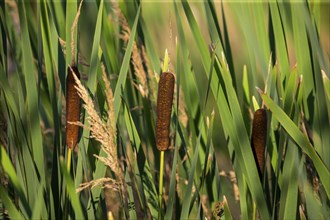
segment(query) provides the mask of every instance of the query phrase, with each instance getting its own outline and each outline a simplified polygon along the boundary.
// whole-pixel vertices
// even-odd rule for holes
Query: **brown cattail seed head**
[[[169,72],[163,72],[160,77],[158,90],[157,107],[156,133],[156,139],[157,149],[161,151],[167,150],[169,146],[170,121],[171,115],[172,106],[174,89],[175,79],[174,75]]]
[[[257,160],[258,170],[261,175],[263,175],[264,163],[265,156],[264,158],[266,144],[267,132],[267,117],[266,110],[264,109],[258,109],[255,113],[254,115],[252,131],[252,146],[255,159]]]
[[[68,73],[66,83],[67,90],[66,97],[66,144],[68,148],[73,149],[76,145],[78,141],[79,126],[77,125],[71,124],[68,122],[76,122],[80,120],[80,97],[79,97],[77,89],[74,87],[77,86],[77,85],[74,78],[73,73],[79,78],[80,78],[80,74],[76,66],[71,66],[73,67],[68,67]]]

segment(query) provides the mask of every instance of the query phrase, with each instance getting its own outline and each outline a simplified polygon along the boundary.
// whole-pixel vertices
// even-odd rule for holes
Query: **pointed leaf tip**
[[[264,92],[258,87],[256,87],[257,90],[260,95],[264,94]]]

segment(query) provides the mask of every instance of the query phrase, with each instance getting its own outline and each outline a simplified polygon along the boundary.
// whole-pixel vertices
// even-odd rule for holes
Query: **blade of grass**
[[[139,19],[140,10],[139,6],[135,19],[131,32],[130,38],[127,46],[122,65],[120,71],[119,76],[114,94],[114,102],[115,114],[115,118],[117,121],[119,114],[119,112],[121,104],[121,96],[122,96],[121,92],[121,88],[124,88],[125,86],[127,74],[131,57],[132,49],[133,44],[135,36],[137,24]]]
[[[327,105],[327,101],[326,94],[324,94],[324,90],[323,86],[324,86],[322,74],[322,65],[320,59],[316,53],[317,48],[312,48],[311,53],[312,61],[312,65],[314,73],[313,75],[315,82],[314,88],[315,94],[315,99],[313,105],[315,109],[313,113],[313,138],[314,146],[320,146],[321,151],[317,151],[328,169],[330,169],[330,157],[327,155],[330,155],[330,150],[328,146],[330,145],[330,136],[328,135],[330,132],[330,124],[329,109]],[[329,123],[325,123],[326,120]]]
[[[161,64],[156,52],[153,44],[152,43],[152,38],[150,35],[148,27],[146,27],[146,25],[143,19],[143,17],[141,17],[141,19],[139,22],[143,31],[145,40],[145,45],[147,53],[148,59],[150,60],[151,68],[152,66],[152,71],[156,71],[157,73],[160,69],[161,71]]]
[[[44,194],[43,196],[44,191],[44,187],[40,187],[37,193],[36,198],[33,209],[32,214],[32,218],[30,219],[46,219],[48,216],[48,210],[45,205],[44,198]],[[44,185],[43,183],[40,185]]]
[[[299,185],[299,190],[301,190],[304,194],[306,203],[305,207],[305,211],[307,214],[308,219],[324,219],[326,215],[327,217],[329,212],[329,207],[325,207],[327,206],[322,204],[319,197],[315,192],[313,188],[308,179],[307,175],[306,168],[304,168],[300,171],[299,180],[300,184]],[[304,158],[303,162],[305,163],[307,162],[307,158]]]
[[[90,61],[89,76],[87,84],[88,89],[94,94],[96,91],[97,82],[96,84],[97,77],[97,73],[100,72],[100,64],[99,55],[101,50],[100,45],[101,36],[102,30],[102,26],[103,22],[102,17],[104,9],[103,8],[104,2],[105,1],[101,0],[99,6],[97,18],[96,25],[94,33],[93,44],[91,57]]]
[[[282,179],[281,185],[282,185],[281,189],[280,206],[279,215],[279,219],[294,219],[297,213],[298,195],[298,177],[299,159],[298,150],[290,139],[288,142],[286,156],[284,161]]]
[[[135,36],[136,28],[139,16],[139,10],[136,17],[133,27],[132,27],[130,39],[126,50],[121,68],[114,95],[114,100],[115,118],[117,122],[119,114],[119,109],[121,105],[121,91],[120,87],[125,85],[126,78],[131,56],[133,42]],[[106,167],[104,165],[101,161],[96,161],[96,168],[93,175],[93,179],[97,179],[103,177],[105,174]],[[88,201],[89,207],[92,203],[92,201],[98,200],[101,189],[100,187],[96,187],[92,189],[92,198]],[[100,34],[101,28],[101,24],[102,12],[99,8],[98,21],[101,23],[97,23],[96,31]],[[88,87],[93,89],[96,85],[96,72],[94,75],[94,80],[88,82]],[[94,216],[92,208],[88,212],[88,216],[90,217]],[[94,48],[99,48],[99,44],[93,44],[93,52],[95,49]],[[102,149],[99,156],[106,156]],[[101,1],[100,8],[101,6],[103,1]],[[99,38],[98,40],[95,42],[99,42]],[[85,143],[84,146],[88,146]],[[93,59],[93,55],[92,57],[91,59]],[[95,57],[95,52],[94,55]]]
[[[13,115],[16,119],[18,119],[20,118],[20,114],[18,106],[16,104],[15,99],[16,101],[14,94],[11,89],[10,86],[9,82],[5,74],[5,72],[1,63],[0,64],[0,85],[2,89],[6,101],[9,109],[12,111]]]
[[[78,195],[76,192],[75,186],[73,181],[67,169],[66,164],[63,160],[60,161],[61,167],[61,172],[63,173],[65,184],[65,186],[70,198],[71,204],[74,210],[76,220],[77,219],[84,219],[84,215],[82,209]]]
[[[101,71],[100,63],[100,59],[102,52],[100,47],[100,43],[102,28],[102,22],[103,8],[104,0],[100,0],[94,34],[92,50],[90,61],[90,65],[88,77],[87,87],[92,94],[96,94],[97,83],[96,83],[98,75]],[[88,155],[89,139],[82,138],[79,144],[83,145],[82,146],[83,152],[81,153],[82,157],[78,157],[76,174],[75,181],[75,186],[79,185],[83,179],[83,174],[82,169],[86,173],[88,173],[86,161],[90,155]],[[88,209],[88,218],[95,218],[95,215],[94,215],[98,206],[98,203],[96,203],[92,206],[90,201],[98,201],[99,196],[101,191],[100,187],[96,187],[91,190],[91,197],[88,202],[88,207],[93,207],[93,208]],[[106,167],[103,163],[98,161],[96,164],[96,168],[93,174],[93,179],[104,177],[106,171]],[[84,137],[88,137],[91,132],[87,129],[83,129],[82,136]],[[87,125],[87,116],[88,112],[85,112],[85,120],[84,124]],[[99,156],[105,156],[105,153],[102,149]]]
[[[260,91],[259,92],[267,107],[270,109],[274,117],[279,121],[286,131],[302,150],[311,158],[320,177],[325,189],[328,199],[330,196],[330,187],[329,172],[320,158],[317,154],[314,147],[311,144],[308,139],[299,129],[291,119],[284,113],[282,109],[278,106],[265,94]]]
[[[269,55],[267,53],[267,61],[265,60],[261,61],[262,69],[263,70],[259,71],[258,70],[256,63],[259,63],[258,57],[263,58],[263,54],[261,54],[261,47],[258,41],[259,37],[257,37],[257,31],[253,19],[252,13],[253,9],[256,4],[248,4],[246,1],[242,4],[229,4],[229,6],[236,16],[235,17],[238,21],[238,23],[243,31],[239,32],[242,33],[246,41],[245,45],[247,48],[249,63],[247,63],[248,67],[248,71],[255,74],[249,74],[249,82],[253,85],[257,85],[261,86],[264,81],[265,75],[267,73],[267,69],[268,59]],[[250,91],[252,91],[252,87],[250,87]],[[261,20],[265,20],[263,17]],[[248,8],[250,10],[245,10]]]
[[[290,72],[289,65],[289,61],[286,43],[284,30],[283,29],[282,22],[283,22],[281,17],[280,14],[277,3],[269,3],[270,12],[271,14],[270,19],[272,20],[273,28],[273,32],[275,36],[274,39],[275,39],[276,51],[272,51],[272,53],[276,53],[279,65],[279,69],[282,74],[281,75],[281,83],[287,77]]]
[[[267,206],[261,185],[261,183],[254,181],[259,177],[258,173],[252,152],[251,147],[242,147],[245,146],[250,146],[250,141],[247,132],[245,128],[244,121],[242,116],[240,107],[235,91],[232,86],[232,82],[227,68],[226,62],[223,57],[221,66],[225,69],[220,68],[225,84],[233,121],[235,125],[235,130],[240,132],[240,134],[236,134],[237,136],[238,142],[241,147],[235,150],[240,154],[240,157],[243,157],[244,165],[248,170],[243,171],[246,175],[249,188],[251,190],[252,198],[256,203],[261,215],[266,215],[265,216],[269,215]]]
[[[288,115],[291,115],[294,105],[294,100],[297,88],[297,80],[298,78],[297,71],[298,70],[294,69],[293,70],[290,74],[286,84],[284,93],[283,98],[283,108],[284,112]]]
[[[152,216],[155,220],[158,216],[157,202],[158,200],[156,187],[154,183],[155,183],[155,181],[152,175],[151,176],[150,167],[148,161],[145,156],[141,147],[141,141],[138,134],[136,127],[133,121],[132,115],[130,113],[127,105],[125,103],[124,114],[124,118],[125,122],[128,126],[127,128],[129,137],[132,144],[132,145],[136,147],[136,151],[139,156],[138,166],[139,166],[140,175],[141,181],[143,185],[143,189],[145,197],[146,200]]]
[[[13,21],[10,14],[9,10],[4,10],[3,15],[1,15],[1,19],[2,19],[6,22],[3,22],[7,25],[5,27],[8,43],[9,47],[7,48],[10,49],[12,51],[13,55],[13,57],[18,66],[18,70],[19,69],[21,68],[21,64],[22,48],[16,46],[17,42],[20,42],[18,34],[16,30],[16,26]]]
[[[249,86],[248,76],[247,69],[246,65],[244,65],[243,70],[243,78],[242,82],[244,94],[246,101],[248,105],[249,107],[250,105],[250,99],[251,101]]]
[[[31,149],[33,156],[38,172],[42,180],[45,180],[44,158],[43,149],[43,144],[40,126],[39,109],[38,110],[39,104],[38,102],[39,98],[37,88],[37,82],[34,74],[36,71],[34,63],[32,58],[33,58],[30,42],[29,31],[27,25],[26,14],[25,7],[23,2],[19,2],[18,7],[20,15],[21,35],[23,62],[23,69],[24,77],[26,88],[26,99],[28,112],[29,130],[31,133]]]
[[[168,192],[169,200],[167,205],[167,209],[165,214],[164,219],[171,219],[173,216],[173,212],[175,200],[176,194],[175,196],[176,184],[176,170],[178,153],[177,145],[175,148],[173,161],[172,166],[172,170],[170,179],[169,194]],[[178,137],[180,135],[177,135],[177,139]]]
[[[255,162],[253,157],[251,148],[245,146],[250,146],[250,142],[245,129],[237,98],[231,84],[230,75],[226,74],[224,81],[226,84],[226,88],[230,94],[229,102],[231,101],[230,105],[232,110],[233,116],[230,114],[229,106],[224,103],[227,103],[225,96],[221,87],[217,80],[212,80],[211,85],[212,92],[217,98],[218,107],[222,120],[222,124],[226,125],[226,129],[233,142],[234,147],[237,152],[238,160],[243,171],[247,176],[247,182],[252,193],[252,195],[257,204],[263,218],[269,218],[269,214],[260,182],[254,181],[259,178]],[[198,45],[203,63],[204,69],[207,70],[210,60],[205,43],[202,37],[195,19],[188,3],[183,1],[183,6],[190,26],[193,34]],[[235,130],[241,131],[238,138],[236,131]],[[229,123],[224,123],[225,120]],[[233,126],[237,126],[237,129]],[[231,122],[234,121],[234,124]]]
[[[2,44],[3,45],[7,45],[7,39],[5,27],[5,23],[6,21],[4,19],[5,13],[4,15],[5,9],[5,3],[3,0],[0,4],[0,9],[1,7],[0,14],[0,29],[1,33],[0,37],[0,41]],[[7,73],[7,46],[2,46],[0,50],[0,54],[1,62],[4,67]]]
[[[179,55],[181,60],[178,64],[178,73],[183,74],[183,78],[186,79],[180,81],[185,98],[187,109],[187,113],[189,118],[194,118],[198,117],[199,111],[200,106],[201,108],[201,103],[195,101],[196,99],[200,101],[200,96],[199,92],[197,88],[197,82],[191,70],[191,62],[189,58],[188,44],[184,35],[184,31],[178,9],[178,4],[174,4],[175,11],[177,20],[176,20],[178,31],[179,36],[178,40],[178,44],[180,45],[181,56]],[[198,130],[194,123],[189,123],[192,134],[193,137],[197,137],[196,131]]]
[[[11,162],[9,157],[6,152],[6,151],[3,146],[1,146],[0,155],[1,161],[0,159],[3,168],[6,173],[7,173],[10,183],[14,185],[13,186],[16,191],[17,192],[20,199],[23,204],[23,206],[28,215],[31,216],[32,212],[29,205],[24,193],[22,186],[16,174],[14,167]]]
[[[308,120],[313,115],[310,115],[310,108],[307,102],[307,98],[313,90],[314,81],[313,76],[313,72],[311,64],[310,56],[310,52],[307,35],[304,23],[304,21],[300,15],[300,10],[304,10],[304,4],[292,4],[291,7],[292,19],[292,23],[295,53],[297,58],[298,72],[302,73],[305,82],[304,85],[304,97],[303,95],[304,103],[304,110],[305,116]],[[316,151],[320,151],[319,147],[322,147],[317,145]]]
[[[183,205],[180,218],[183,219],[188,218],[189,212],[192,214],[191,209],[195,200],[200,198],[196,196],[200,196],[200,192],[198,188],[195,192],[192,198],[191,197],[193,184],[197,186],[197,182],[199,179],[199,172],[196,167],[198,164],[198,159],[200,154],[204,154],[204,156],[201,156],[201,159],[204,159],[205,164],[204,165],[204,174],[203,172],[199,188],[201,188],[205,179],[208,157],[209,147],[210,149],[213,128],[214,116],[214,111],[211,116],[211,121],[207,128],[207,135],[206,152],[204,153],[201,148],[201,146],[198,150],[198,146],[200,145],[201,141],[205,125],[201,119],[199,133],[194,153],[194,158],[190,168],[189,177],[187,186],[183,202]],[[209,71],[209,76],[210,74],[207,90],[206,96],[202,106],[202,115],[204,115],[205,109],[209,97],[209,93],[210,83],[212,78],[213,66],[214,68],[215,51],[212,54],[212,60],[210,64]],[[199,203],[198,212],[199,214],[201,206],[201,203]]]
[[[66,31],[66,22],[64,13],[63,4],[60,2],[54,1],[50,3],[49,2],[49,7],[53,9],[52,11],[54,16],[54,21],[55,19],[57,29],[59,33],[59,36],[63,39],[67,38],[66,37],[65,35]]]
[[[112,22],[110,22],[107,16],[107,11],[105,6],[105,10],[103,12],[103,16],[102,29],[103,33],[101,37],[102,37],[102,46],[104,54],[104,60],[108,70],[108,72],[112,73],[116,73],[119,72],[119,68],[120,68],[118,61],[118,54],[116,53],[118,50],[118,46],[116,41],[117,39],[115,35],[116,24]]]
[[[56,70],[53,64],[57,57],[53,57],[54,49],[57,45],[57,41],[52,41],[53,39],[49,36],[52,36],[50,31],[52,22],[52,15],[49,16],[47,8],[46,1],[40,1],[40,8],[41,14],[40,23],[42,35],[41,37],[43,53],[44,53],[44,59],[46,71],[47,82],[49,94],[49,98],[52,105],[52,118],[54,125],[55,135],[53,143],[54,143],[54,148],[60,148],[60,120],[57,103],[56,84],[55,80]],[[42,57],[41,53],[39,59],[39,64],[42,64]],[[42,68],[40,65],[39,70],[40,68],[40,72]]]
[[[330,102],[330,81],[325,72],[322,70],[322,75],[324,87],[324,91],[326,95],[328,102]]]
[[[198,149],[200,145],[200,142],[202,133],[200,132],[198,136],[197,143],[195,147],[193,160],[192,163],[189,174],[188,182],[186,191],[185,192],[180,218],[181,219],[188,219],[189,217],[189,208],[191,199],[193,183],[194,183],[194,178],[197,161],[199,153],[199,151]],[[200,127],[202,127],[202,122]]]
[[[224,208],[224,219],[227,220],[232,220],[233,218],[231,214],[227,200],[225,196],[223,196]]]
[[[305,24],[305,29],[309,38],[309,41],[314,54],[316,58],[316,62],[314,63],[318,63],[321,69],[326,69],[324,70],[329,71],[329,64],[326,60],[327,55],[324,54],[322,49],[322,45],[320,42],[320,33],[321,35],[320,29],[316,26],[318,26],[318,21],[311,16],[317,17],[319,15],[317,11],[320,6],[320,2],[315,2],[314,9],[316,13],[311,12],[312,9],[308,8],[309,7],[305,4],[300,4],[299,6],[299,10],[296,12],[299,12],[300,16],[303,20]],[[315,74],[314,77],[319,77],[319,76]]]
[[[8,194],[5,189],[1,184],[0,187],[0,197],[8,212],[10,218],[13,219],[22,219],[23,217],[16,208]]]

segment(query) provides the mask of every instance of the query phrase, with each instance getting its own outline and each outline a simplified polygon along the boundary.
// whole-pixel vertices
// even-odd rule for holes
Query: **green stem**
[[[71,163],[72,149],[68,148],[67,161],[67,169],[70,176]],[[64,209],[64,213],[66,217],[67,215],[67,218],[64,219],[68,219],[68,216],[69,216],[67,212],[68,212],[69,196],[68,192],[67,190],[65,194],[66,194]]]
[[[164,163],[164,151],[161,151],[160,158],[160,167],[159,184],[159,209],[158,218],[159,220],[162,219],[162,204],[163,188],[163,179]]]
[[[253,202],[253,220],[256,220],[257,218],[257,211],[256,204],[257,203]]]
[[[71,165],[71,161],[72,149],[68,148],[68,152],[67,163],[67,168],[69,175],[70,173]]]

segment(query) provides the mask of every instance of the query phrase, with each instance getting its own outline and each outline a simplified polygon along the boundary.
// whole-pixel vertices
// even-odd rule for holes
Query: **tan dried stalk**
[[[150,100],[154,108],[156,106],[157,92],[157,82],[156,78],[157,74],[152,70],[148,57],[145,50],[145,48],[142,44],[141,49],[141,56],[144,64],[146,68],[147,81],[148,89],[149,100]]]
[[[74,36],[74,32],[78,23],[78,22],[80,15],[82,5],[83,1],[84,0],[81,0],[76,16],[71,27],[71,50],[72,62],[72,66],[75,62],[74,63],[75,57],[75,45]]]
[[[135,87],[140,91],[140,92],[143,97],[148,97],[148,93],[149,93],[147,85],[147,78],[146,73],[143,66],[143,61],[141,56],[140,51],[135,41],[133,43],[132,50],[132,54],[131,61],[133,65],[134,71],[134,73],[136,77],[139,82],[139,85]],[[122,28],[122,30],[120,34],[120,39],[121,39],[127,44],[129,40],[131,32],[131,30],[126,19],[124,15],[120,9],[117,2],[112,2],[114,14],[116,15]]]
[[[148,93],[149,93],[147,85],[147,81],[146,74],[144,70],[142,59],[138,48],[135,42],[133,43],[132,56],[131,61],[133,65],[135,75],[140,83],[139,88],[139,90],[142,96],[144,97],[148,97]]]
[[[183,92],[181,86],[180,89],[179,97],[177,97],[177,93],[175,88],[175,93],[176,99],[179,99],[179,105],[178,112],[179,112],[178,116],[179,120],[185,129],[187,127],[188,123],[188,118],[186,110],[186,106]]]

